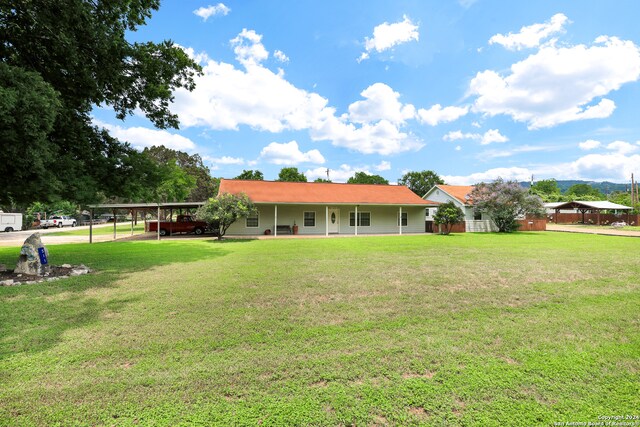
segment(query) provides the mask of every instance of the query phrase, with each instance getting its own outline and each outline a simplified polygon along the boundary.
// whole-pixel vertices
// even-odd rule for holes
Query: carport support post
[[[277,213],[278,209],[277,205],[275,205],[274,210],[274,223],[275,221],[274,228],[274,236],[277,236]]]
[[[597,211],[597,225],[600,225],[600,215],[601,211],[599,208]]]
[[[555,209],[555,216],[554,221],[557,225],[558,223],[558,219],[559,209]]]
[[[329,232],[329,212],[328,214],[329,209],[327,205],[325,208],[325,236],[328,236]]]
[[[117,220],[116,211],[114,208],[113,213],[114,223],[113,234],[113,238],[115,241],[116,237],[116,232]]]
[[[355,234],[357,237],[358,233],[358,207],[356,204],[355,209],[355,223],[354,221],[355,229]]]
[[[92,241],[92,237],[93,221],[94,211],[92,208],[90,211],[90,216],[89,227],[90,225],[89,234],[89,242],[91,245]]]
[[[159,242],[160,238],[160,206],[158,203],[157,212],[157,239]]]
[[[135,210],[131,210],[131,235],[133,235],[134,231],[134,224]]]

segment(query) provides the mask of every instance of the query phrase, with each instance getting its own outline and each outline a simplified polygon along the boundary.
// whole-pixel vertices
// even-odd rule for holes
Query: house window
[[[407,226],[408,224],[408,214],[405,212],[403,212],[402,215],[402,226]],[[400,227],[400,222],[398,218],[398,224]]]
[[[358,226],[361,227],[369,227],[371,222],[371,216],[370,212],[358,212]],[[350,212],[350,226],[354,227],[355,225],[355,212]]]
[[[259,217],[257,213],[256,214],[246,217],[246,228],[258,228],[259,226]]]
[[[315,211],[307,211],[305,212],[304,213],[304,219],[303,223],[304,227],[315,227],[316,223],[315,216]]]
[[[482,218],[482,213],[478,211],[474,211],[474,220],[481,220]]]

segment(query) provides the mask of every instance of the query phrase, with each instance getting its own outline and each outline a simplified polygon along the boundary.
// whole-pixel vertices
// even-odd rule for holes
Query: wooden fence
[[[630,225],[638,225],[640,222],[640,215],[614,214],[600,214],[600,224],[605,225],[617,222],[623,221]],[[582,223],[583,219],[582,213],[557,213],[557,223],[562,224],[569,224]],[[598,224],[598,213],[584,213],[584,222],[587,224]],[[556,223],[556,214],[548,214],[547,218],[547,222]]]

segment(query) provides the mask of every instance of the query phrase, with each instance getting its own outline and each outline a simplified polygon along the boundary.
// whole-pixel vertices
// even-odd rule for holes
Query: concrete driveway
[[[622,228],[614,228],[607,226],[603,226],[591,228],[591,227],[582,225],[560,224],[547,223],[547,231],[564,232],[607,235],[633,237],[640,237],[640,231],[630,230]]]
[[[38,229],[22,231],[6,232],[0,232],[0,246],[16,246],[20,247],[29,236],[36,232],[40,232],[42,241],[45,245],[52,244],[75,243],[88,243],[89,239],[88,234],[89,226],[78,226],[73,228],[71,227],[60,228]],[[64,231],[69,231],[71,230],[87,230],[87,235],[83,236],[49,236],[48,234]],[[93,242],[110,241],[114,239],[111,233],[106,235],[93,235]],[[94,229],[107,227],[114,228],[111,222],[106,224],[98,224],[93,226]],[[117,239],[130,237],[130,233],[119,233]]]

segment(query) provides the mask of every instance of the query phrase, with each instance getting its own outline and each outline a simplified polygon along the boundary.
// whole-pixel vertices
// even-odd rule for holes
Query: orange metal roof
[[[444,185],[437,185],[437,187],[444,191],[459,201],[464,204],[469,204],[469,205],[473,204],[470,198],[471,193],[475,186],[466,186]]]
[[[247,194],[254,203],[320,204],[355,204],[437,206],[438,203],[422,199],[405,186],[387,185],[320,183],[283,182],[269,181],[231,180],[221,179],[219,193],[230,193],[234,194],[243,193]]]

